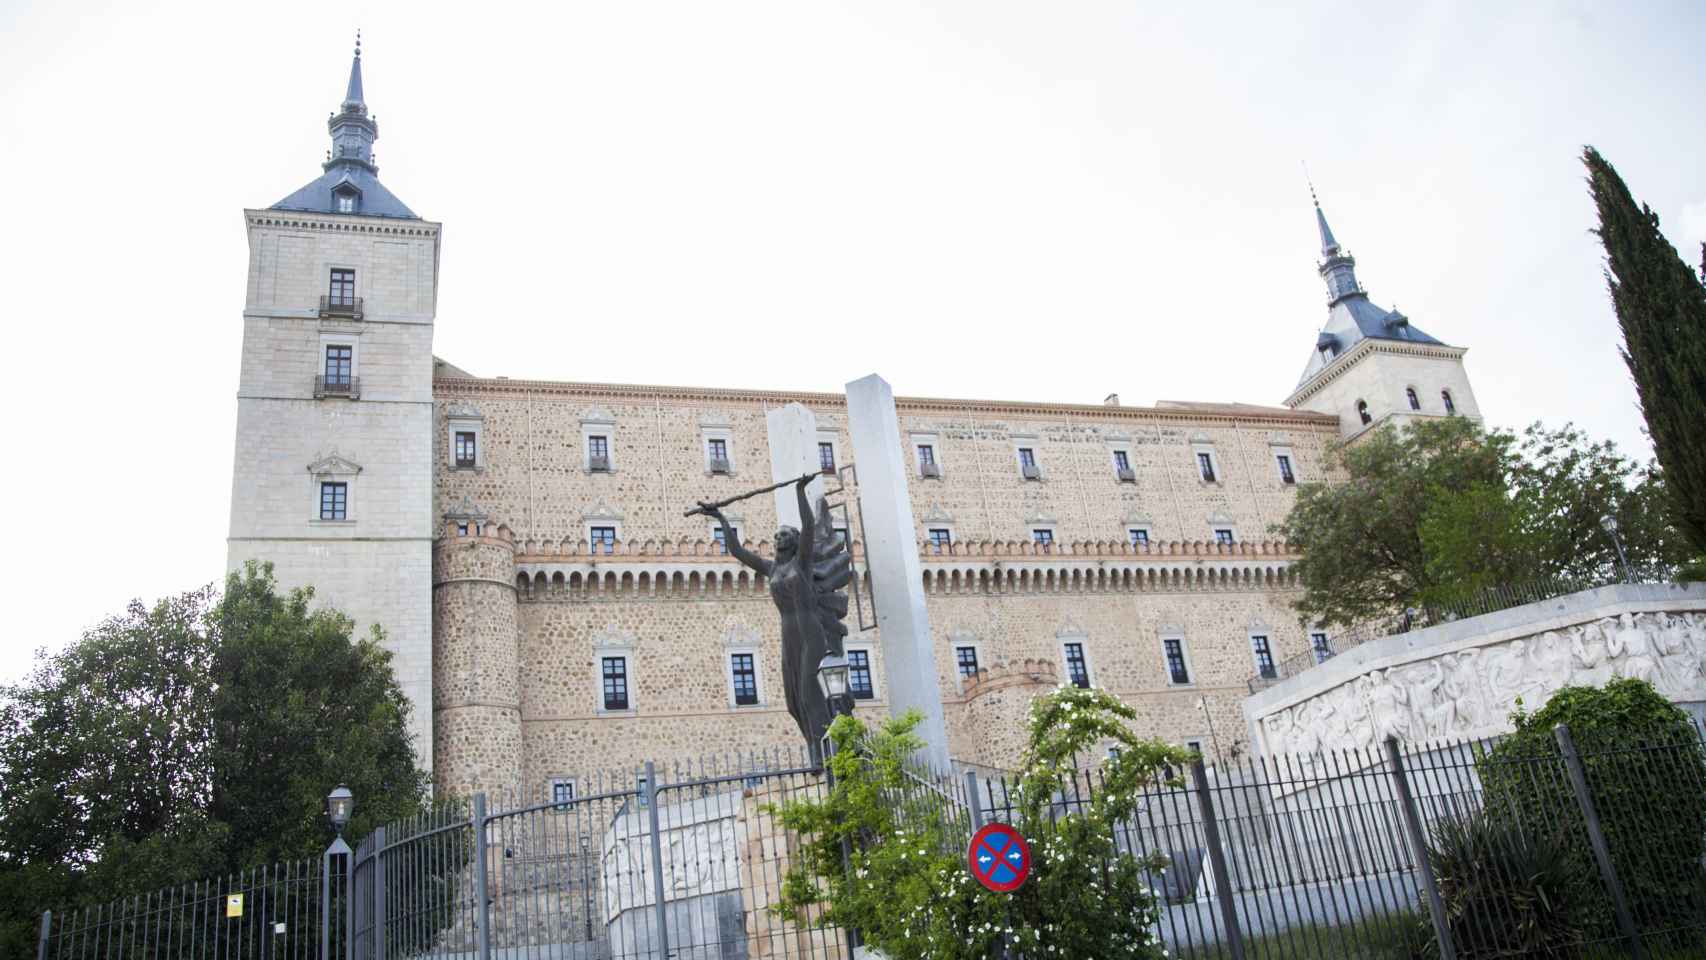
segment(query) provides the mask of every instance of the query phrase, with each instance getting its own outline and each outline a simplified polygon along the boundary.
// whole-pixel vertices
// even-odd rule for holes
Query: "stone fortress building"
[[[419,217],[381,184],[371,149],[379,131],[364,102],[359,44],[321,176],[269,208],[244,210],[250,244],[228,561],[271,560],[283,586],[313,585],[320,601],[384,630],[399,680],[413,704],[417,746],[442,789],[521,786],[570,793],[590,771],[717,752],[800,745],[782,700],[778,619],[765,587],[723,551],[710,522],[683,509],[772,483],[765,413],[794,401],[816,414],[821,464],[831,472],[852,460],[842,394],[480,378],[432,355],[442,225]],[[903,446],[951,757],[986,769],[1012,766],[1031,696],[1063,682],[1100,685],[1137,707],[1142,733],[1224,754],[1246,745],[1242,705],[1251,675],[1333,638],[1298,627],[1291,551],[1266,532],[1288,512],[1297,483],[1329,479],[1328,445],[1403,418],[1479,414],[1458,347],[1444,345],[1368,299],[1317,206],[1330,315],[1285,406],[1163,401],[1153,406],[900,398],[893,442]],[[847,644],[860,711],[887,712],[883,650],[877,630],[854,631]],[[729,508],[743,541],[768,553],[777,515],[768,495]],[[856,509],[848,521],[856,561],[863,553]]]

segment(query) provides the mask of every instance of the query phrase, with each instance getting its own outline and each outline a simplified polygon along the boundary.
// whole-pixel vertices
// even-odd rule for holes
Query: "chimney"
[[[1114,407],[1120,406],[1120,399],[1118,393],[1110,393],[1105,398],[1103,402],[1105,406]]]

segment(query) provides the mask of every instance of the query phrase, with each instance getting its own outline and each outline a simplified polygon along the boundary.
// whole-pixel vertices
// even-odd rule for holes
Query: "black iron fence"
[[[1514,755],[1484,740],[1249,760],[1239,765],[1184,770],[1185,786],[1146,788],[1133,816],[1113,829],[1117,850],[1166,856],[1168,867],[1148,879],[1162,902],[1156,934],[1175,957],[1491,957],[1529,954],[1512,930],[1557,936],[1560,956],[1690,956],[1706,954],[1706,744],[1697,728],[1687,739],[1654,741],[1599,730],[1575,739],[1561,727],[1556,748]],[[790,800],[825,796],[826,773],[798,758],[773,755],[667,770],[654,766],[585,785],[583,795],[477,796],[377,830],[345,858],[266,869],[44,918],[38,960],[135,957],[205,960],[329,957],[362,960],[413,958],[848,958],[846,935],[809,917],[773,912],[801,840],[778,823],[774,810]],[[949,842],[962,844],[985,822],[1013,820],[1008,780],[967,771],[953,779],[911,774],[886,795],[905,823],[946,824]],[[1048,809],[1054,819],[1081,809],[1104,788],[1099,767],[1061,777]],[[1677,798],[1696,797],[1698,815],[1677,816]],[[1535,908],[1536,896],[1563,904],[1553,917]],[[227,912],[233,893],[245,896],[239,916]],[[1648,843],[1661,830],[1671,842]]]

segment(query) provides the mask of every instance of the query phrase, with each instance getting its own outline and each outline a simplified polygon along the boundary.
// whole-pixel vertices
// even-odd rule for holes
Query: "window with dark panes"
[[[1234,544],[1233,532],[1231,529],[1219,528],[1214,530],[1215,541],[1220,544]]]
[[[731,654],[731,667],[735,705],[756,705],[758,701],[758,692],[753,654],[744,653]]]
[[[347,490],[348,486],[346,482],[321,482],[320,520],[346,520],[347,500]]]
[[[1064,643],[1069,681],[1075,686],[1081,688],[1089,688],[1090,682],[1086,660],[1082,643]]]
[[[1033,539],[1033,543],[1041,545],[1051,545],[1054,541],[1054,535],[1052,530],[1048,529],[1035,529],[1032,531]]]
[[[707,441],[711,460],[721,460],[726,462],[728,460],[727,445],[727,441],[719,438],[712,438]]]
[[[1295,476],[1289,455],[1278,455],[1276,458],[1278,464],[1282,482],[1286,484],[1295,484]]]
[[[477,461],[476,434],[472,432],[456,432],[455,437],[455,465],[459,467],[471,467],[476,465]]]
[[[588,436],[587,441],[589,458],[603,458],[608,459],[609,453],[609,445],[607,436]]]
[[[605,710],[626,710],[629,706],[627,663],[625,657],[602,657],[603,704]]]
[[[355,271],[351,269],[332,269],[330,273],[329,304],[337,306],[353,306],[355,301],[354,288]]]
[[[1325,632],[1315,632],[1310,634],[1311,640],[1311,648],[1317,663],[1322,663],[1333,656],[1328,636]]]
[[[967,678],[975,677],[978,671],[978,660],[976,647],[970,646],[960,646],[955,648],[956,665],[960,677]]]
[[[595,555],[601,553],[608,555],[613,553],[617,538],[615,526],[594,526],[589,529],[589,538],[591,545],[591,552]]]
[[[918,460],[921,467],[934,465],[936,463],[934,455],[933,445],[925,444],[919,444],[917,447]]]
[[[1186,684],[1190,682],[1189,675],[1182,648],[1182,640],[1177,638],[1168,638],[1163,641],[1171,682],[1177,684]]]
[[[854,699],[874,699],[874,690],[869,655],[867,650],[852,649],[847,651],[847,658],[849,662],[849,689]]]
[[[1420,411],[1421,407],[1417,393],[1414,388],[1407,387],[1405,391],[1410,410]]]
[[[1361,423],[1365,425],[1372,423],[1372,418],[1369,412],[1368,405],[1365,401],[1359,399],[1356,403],[1356,410]]]
[[[728,545],[725,532],[721,525],[712,530],[715,551],[720,554],[728,554]],[[734,533],[735,542],[740,543],[740,536],[738,528],[731,526],[730,528]]]
[[[840,544],[844,546],[849,546],[850,542],[847,528],[838,526],[833,528],[835,536]]]
[[[944,528],[932,528],[927,530],[927,541],[936,553],[944,551],[951,545],[951,530]]]
[[[1268,637],[1264,635],[1254,635],[1250,638],[1259,674],[1263,677],[1270,678],[1276,676],[1276,669],[1271,650]]]
[[[1037,467],[1033,448],[1019,448],[1018,451],[1019,460],[1022,467],[1033,468]]]
[[[1130,470],[1129,457],[1126,451],[1122,450],[1117,450],[1113,452],[1114,463],[1117,471],[1126,471]]]
[[[1454,402],[1449,390],[1442,390],[1441,395],[1444,407],[1448,415],[1455,415],[1456,411]]]
[[[818,448],[820,471],[825,474],[834,474],[836,470],[834,447],[833,443],[825,442],[818,442]]]
[[[1150,542],[1148,529],[1134,528],[1128,531],[1131,545],[1136,546],[1146,546]]]
[[[1206,452],[1198,452],[1197,456],[1200,475],[1203,482],[1213,483],[1216,479],[1212,455]]]
[[[567,809],[575,798],[575,782],[571,779],[559,779],[551,780],[552,800],[558,810]]]
[[[326,386],[347,386],[351,385],[353,349],[350,345],[327,345],[325,349],[324,377]]]

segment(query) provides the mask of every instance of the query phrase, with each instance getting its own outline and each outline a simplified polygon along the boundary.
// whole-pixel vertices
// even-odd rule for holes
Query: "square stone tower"
[[[420,219],[379,183],[370,148],[378,130],[363,103],[359,38],[345,101],[329,122],[334,145],[321,176],[271,208],[244,210],[249,254],[227,563],[234,571],[250,560],[271,561],[281,587],[313,586],[317,604],[334,607],[355,618],[358,636],[377,623],[384,631],[396,674],[413,707],[411,726],[420,760],[430,766],[432,749],[431,652],[432,454],[432,338],[441,225]]]

